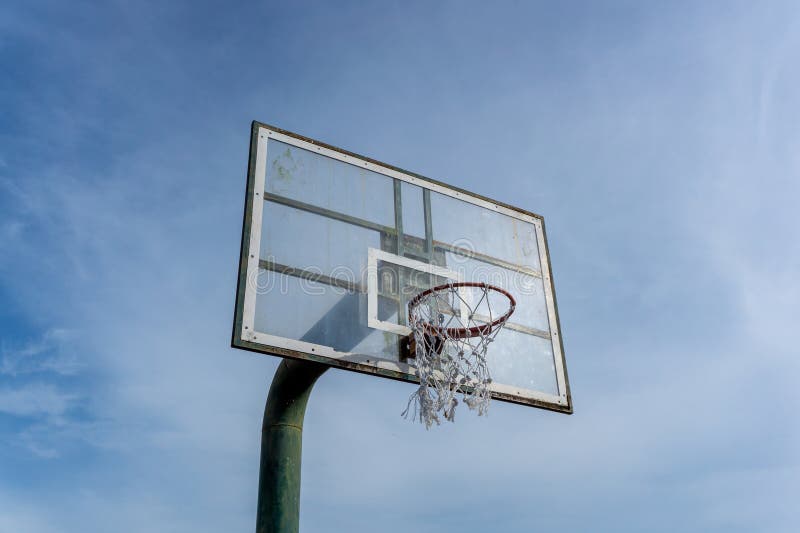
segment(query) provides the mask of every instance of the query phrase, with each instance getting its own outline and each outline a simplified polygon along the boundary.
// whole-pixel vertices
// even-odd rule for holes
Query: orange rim
[[[497,319],[487,324],[478,326],[458,328],[446,328],[434,325],[429,322],[423,322],[422,326],[425,332],[437,336],[459,339],[482,336],[489,334],[498,326],[506,322],[513,313],[516,306],[516,300],[509,292],[501,288],[481,282],[455,282],[439,285],[422,291],[409,301],[409,321],[411,321],[411,315],[414,308],[420,303],[422,299],[431,294],[456,287],[478,287],[497,292],[505,296],[509,299],[509,308],[507,312]]]

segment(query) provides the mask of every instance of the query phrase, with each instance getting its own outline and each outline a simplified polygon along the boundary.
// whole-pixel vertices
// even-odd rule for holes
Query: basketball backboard
[[[255,121],[252,130],[244,222],[232,347],[286,357],[316,361],[340,368],[411,382],[418,381],[414,363],[401,349],[401,341],[408,333],[408,301],[424,289],[450,281],[484,281],[502,288],[515,296],[516,311],[494,341],[487,356],[492,378],[491,397],[571,414],[572,407],[547,246],[542,217],[346,151]]]

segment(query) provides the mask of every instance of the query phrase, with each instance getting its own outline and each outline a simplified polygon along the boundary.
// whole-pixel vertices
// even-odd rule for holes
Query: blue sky
[[[326,373],[315,388],[306,421],[301,522],[304,531],[735,531],[794,532],[800,528],[798,341],[800,235],[795,215],[800,193],[800,10],[794,2],[377,3],[11,2],[0,7],[0,437],[0,532],[249,531],[254,527],[260,423],[265,395],[278,359],[229,349],[250,123],[256,118],[542,214],[546,219],[576,414],[567,416],[495,402],[488,418],[466,417],[430,432],[399,417],[412,385],[338,371]]]

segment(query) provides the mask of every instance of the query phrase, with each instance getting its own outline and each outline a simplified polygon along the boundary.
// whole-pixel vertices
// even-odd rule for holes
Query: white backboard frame
[[[572,400],[568,381],[543,219],[541,216],[488,199],[359,155],[261,123],[253,122],[251,148],[239,275],[232,342],[232,346],[261,353],[322,362],[333,366],[405,381],[418,382],[416,371],[411,365],[363,354],[337,351],[328,346],[273,335],[255,330],[255,309],[264,200],[268,140],[272,139],[363,168],[533,224],[537,230],[541,270],[551,334],[558,394],[554,395],[533,390],[492,383],[492,394],[497,399],[539,407],[565,413],[572,413]],[[456,272],[378,250],[369,249],[369,262],[384,258],[402,265],[420,269],[444,277],[460,281]],[[400,334],[410,331],[407,327],[377,320],[377,302],[370,301],[369,325]],[[369,298],[377,298],[377,291],[370,291]],[[377,283],[376,279],[368,278],[368,284]]]

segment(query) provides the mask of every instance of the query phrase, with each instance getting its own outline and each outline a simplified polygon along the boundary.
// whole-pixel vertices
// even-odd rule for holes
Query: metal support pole
[[[272,381],[267,400],[263,417],[256,533],[299,533],[299,509],[303,421],[308,398],[315,382],[328,367],[319,363],[298,360],[284,359],[279,366]]]

